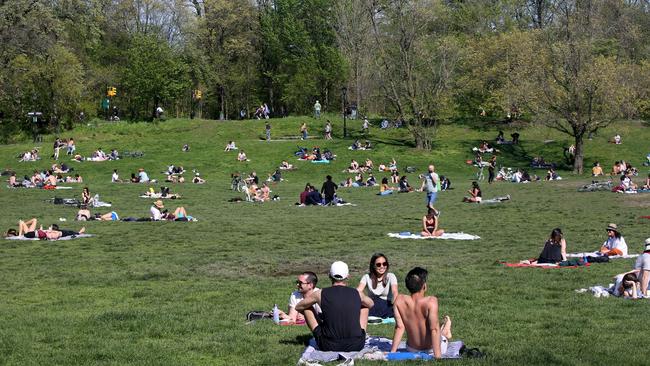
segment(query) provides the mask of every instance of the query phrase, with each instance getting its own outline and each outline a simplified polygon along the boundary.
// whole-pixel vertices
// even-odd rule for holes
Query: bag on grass
[[[262,319],[272,319],[273,317],[272,313],[271,312],[263,311],[251,311],[246,314],[246,321],[251,322]]]

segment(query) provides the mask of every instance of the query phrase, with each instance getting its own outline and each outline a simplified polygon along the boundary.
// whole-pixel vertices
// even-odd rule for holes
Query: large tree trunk
[[[583,173],[584,164],[583,159],[584,161],[583,152],[584,142],[584,138],[583,134],[577,134],[575,137],[575,158],[573,168],[574,166],[574,173],[579,174]]]

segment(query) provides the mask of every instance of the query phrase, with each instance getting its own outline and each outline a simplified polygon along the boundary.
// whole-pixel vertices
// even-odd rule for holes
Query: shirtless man
[[[392,345],[391,352],[396,352],[398,348],[405,330],[407,334],[407,351],[412,352],[426,352],[433,355],[437,360],[447,351],[448,341],[451,337],[451,320],[446,316],[443,320],[443,327],[439,325],[438,308],[438,299],[433,296],[424,296],[427,289],[427,270],[416,266],[407,275],[405,281],[410,295],[399,294],[394,303],[394,310],[396,323]]]

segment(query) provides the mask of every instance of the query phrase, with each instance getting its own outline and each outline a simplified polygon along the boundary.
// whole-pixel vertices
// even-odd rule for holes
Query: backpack
[[[251,311],[246,314],[246,319],[248,323],[253,322],[262,319],[272,319],[273,317],[272,313],[271,312],[263,311]]]

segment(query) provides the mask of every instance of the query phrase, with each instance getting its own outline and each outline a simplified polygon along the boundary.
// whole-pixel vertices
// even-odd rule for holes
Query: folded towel
[[[481,238],[475,235],[467,234],[462,232],[456,233],[445,233],[441,236],[435,237],[424,237],[419,234],[415,234],[408,232],[402,232],[398,233],[388,233],[387,235],[390,237],[402,239],[438,239],[461,240],[476,240]]]

